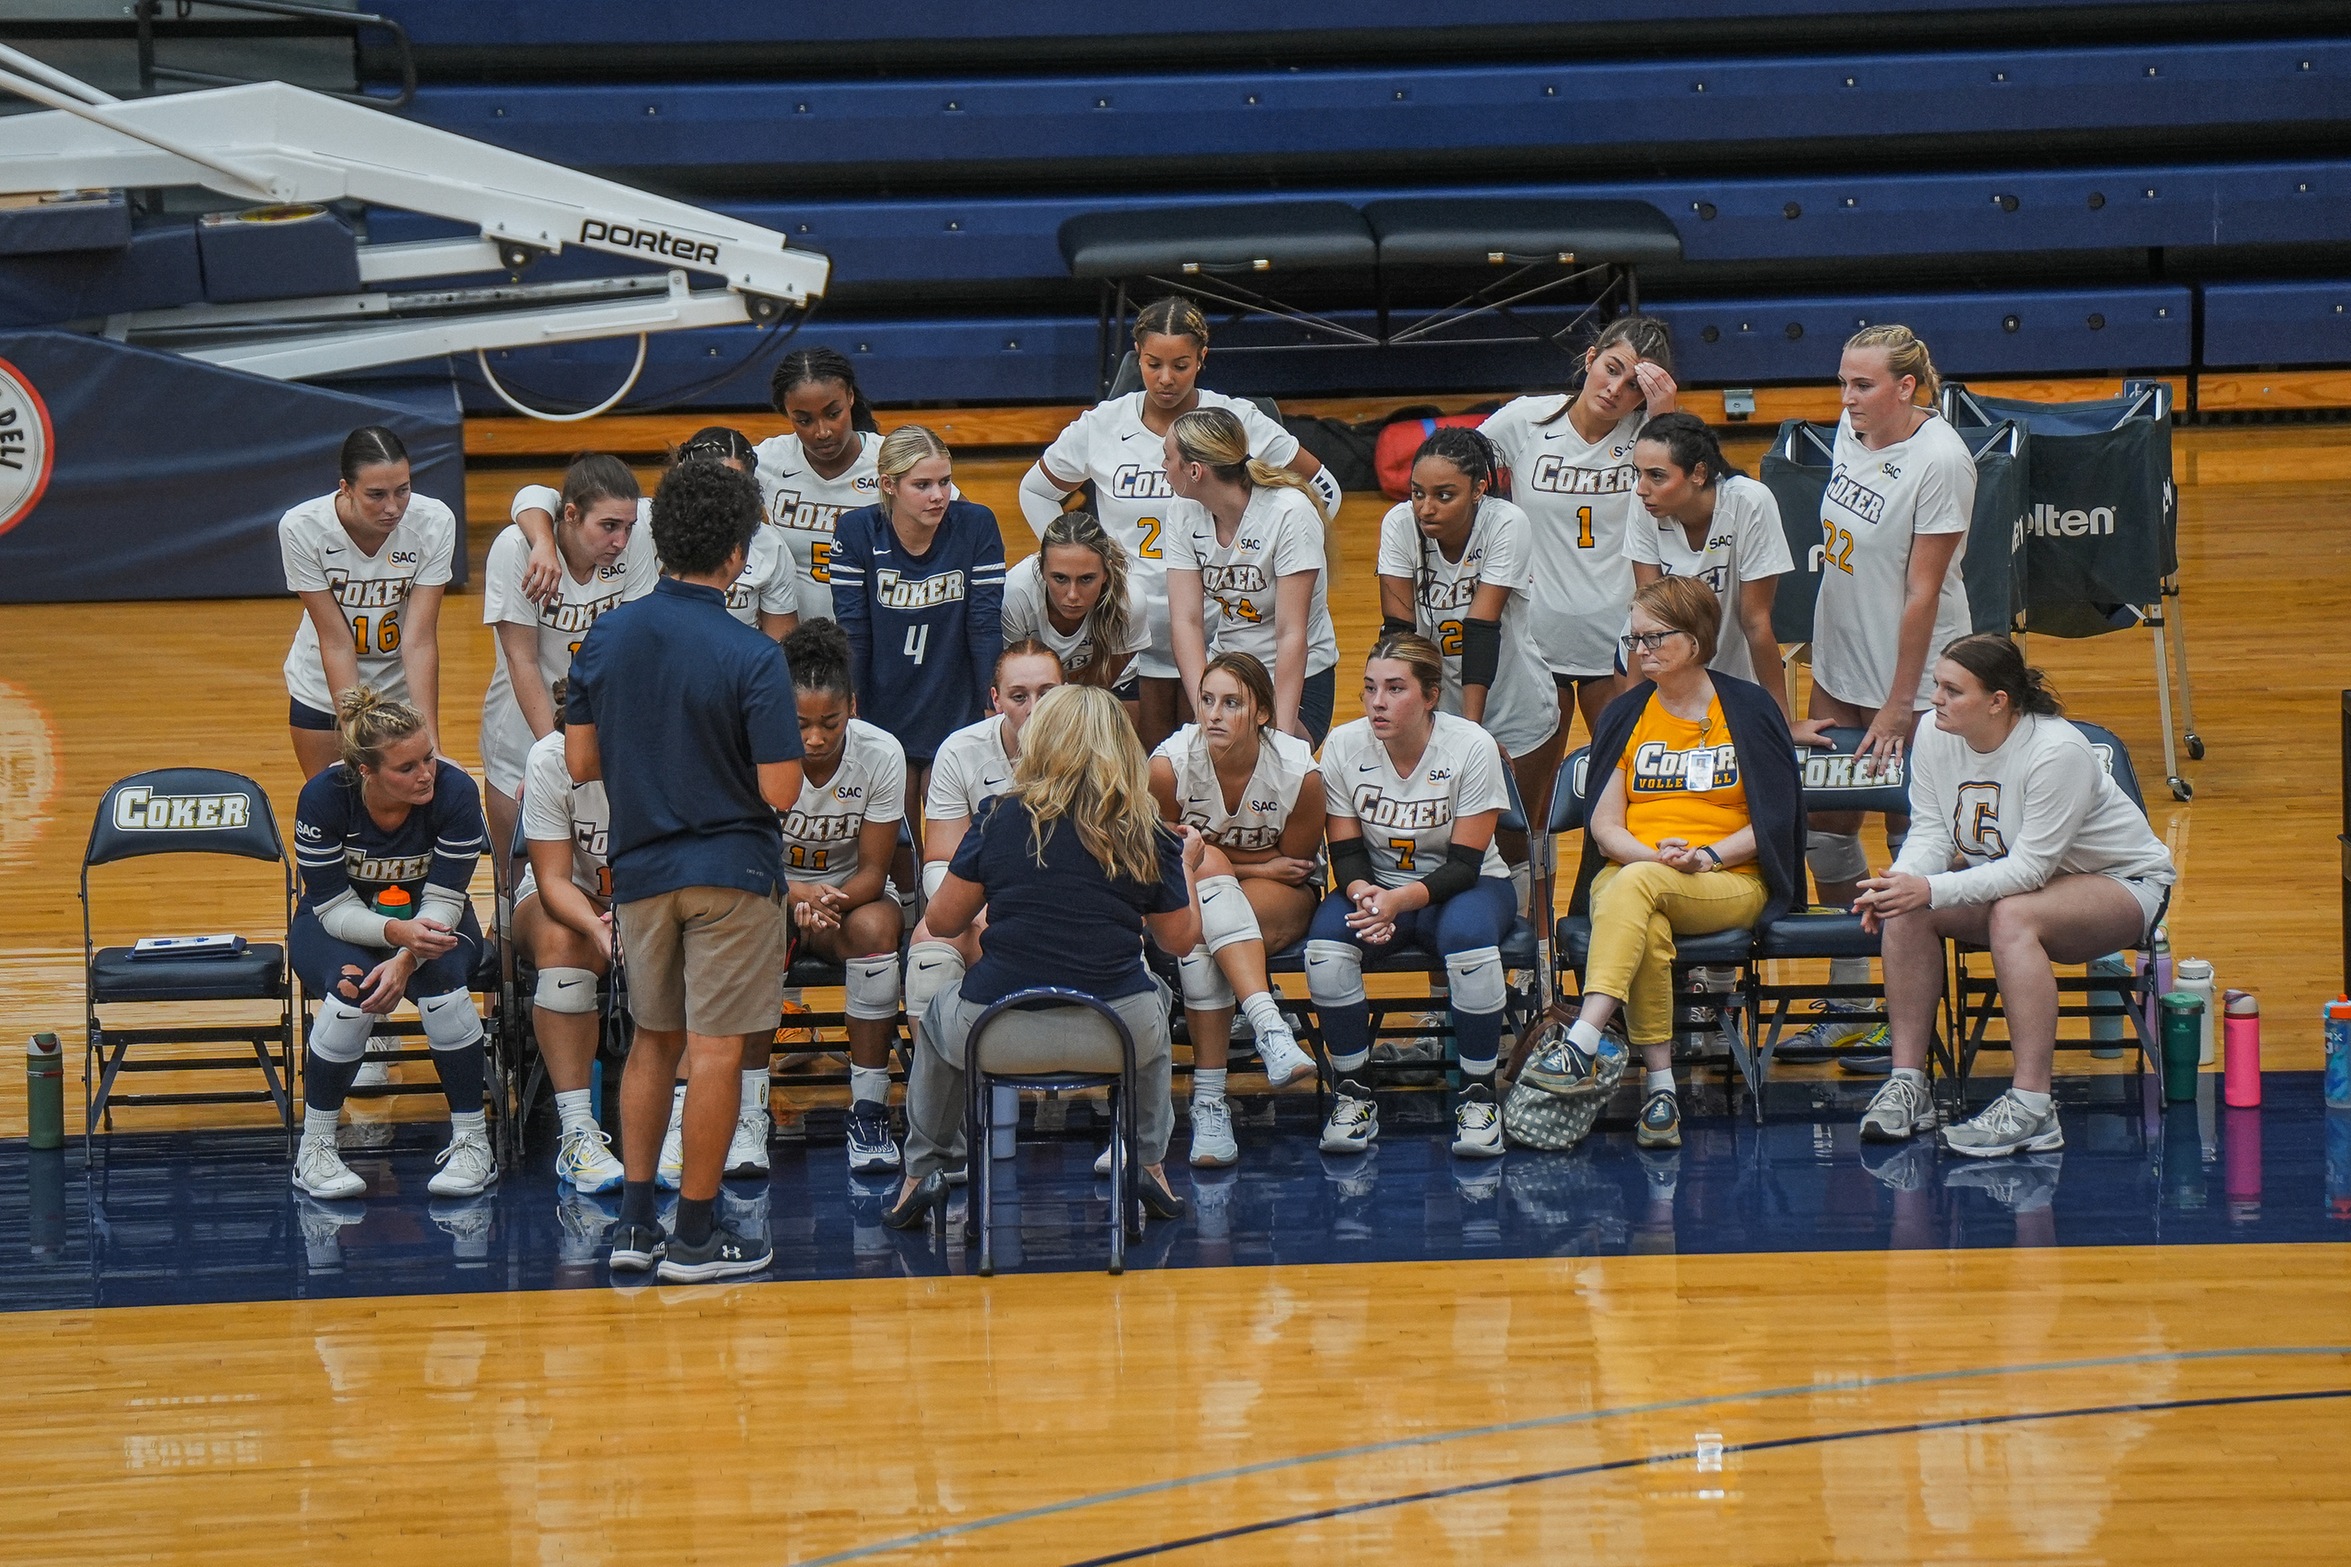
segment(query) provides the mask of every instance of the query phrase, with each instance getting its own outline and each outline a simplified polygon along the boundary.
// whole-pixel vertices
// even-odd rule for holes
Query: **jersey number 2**
[[[1143,535],[1134,552],[1141,558],[1158,560],[1162,558],[1162,550],[1159,542],[1162,528],[1161,519],[1145,517],[1137,519],[1136,525]]]
[[[903,652],[908,660],[918,666],[924,663],[930,627],[928,622],[908,626]]]

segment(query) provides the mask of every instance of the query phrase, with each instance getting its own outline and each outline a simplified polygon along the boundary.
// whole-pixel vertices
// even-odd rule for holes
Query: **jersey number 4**
[[[930,624],[925,622],[908,626],[903,651],[906,658],[912,663],[920,667],[925,661]]]
[[[393,653],[400,647],[401,633],[396,610],[375,618],[372,648],[370,618],[364,615],[353,617],[351,623],[355,654]]]

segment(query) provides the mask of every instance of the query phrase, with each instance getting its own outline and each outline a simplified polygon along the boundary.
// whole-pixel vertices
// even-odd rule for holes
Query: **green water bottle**
[[[2174,990],[2161,996],[2161,1047],[2165,1096],[2169,1102],[2193,1101],[2197,1097],[2199,1056],[2203,1037],[2203,999],[2192,993]]]
[[[64,1141],[63,1110],[63,1054],[57,1034],[44,1032],[32,1036],[27,1047],[28,1143],[33,1150],[61,1149]]]
[[[372,901],[371,906],[374,912],[389,919],[414,919],[416,912],[415,902],[402,886],[395,884],[383,888]]]

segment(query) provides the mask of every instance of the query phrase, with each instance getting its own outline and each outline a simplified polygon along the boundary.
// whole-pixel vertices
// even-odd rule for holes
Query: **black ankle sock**
[[[1486,1072],[1477,1074],[1463,1072],[1463,1085],[1465,1090],[1471,1087],[1483,1087],[1491,1097],[1495,1088],[1496,1068],[1490,1068]]]
[[[716,1199],[688,1199],[681,1197],[678,1205],[675,1231],[678,1241],[690,1246],[698,1246],[707,1243],[715,1227],[714,1212]]]
[[[619,1222],[623,1225],[636,1225],[652,1227],[657,1226],[655,1183],[651,1181],[624,1181]]]

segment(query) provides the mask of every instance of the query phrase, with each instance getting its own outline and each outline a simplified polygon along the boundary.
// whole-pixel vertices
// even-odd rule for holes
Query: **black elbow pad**
[[[1464,686],[1477,685],[1491,686],[1497,673],[1500,648],[1500,621],[1471,618],[1463,621],[1463,636],[1461,678]]]

